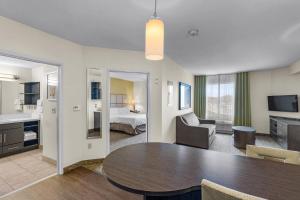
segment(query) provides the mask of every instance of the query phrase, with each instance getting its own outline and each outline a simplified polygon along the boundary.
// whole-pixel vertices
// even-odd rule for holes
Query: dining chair
[[[202,200],[266,200],[266,199],[258,197],[244,193],[228,188],[210,181],[203,179],[201,183],[201,186]]]
[[[276,148],[264,147],[257,146],[251,145],[247,145],[246,150],[246,155],[250,157],[261,159],[271,160],[274,161],[286,163],[300,165],[300,152]]]

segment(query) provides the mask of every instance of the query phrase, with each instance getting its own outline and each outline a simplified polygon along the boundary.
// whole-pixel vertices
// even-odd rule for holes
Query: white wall
[[[283,68],[270,70],[258,71],[250,72],[250,82],[251,104],[252,125],[256,128],[258,133],[269,133],[269,115],[296,118],[300,118],[300,113],[278,112],[272,112],[268,111],[267,96],[272,95],[283,95],[296,94],[300,97],[300,74],[290,74],[290,68],[287,67]]]
[[[136,104],[136,110],[138,110],[143,113],[146,113],[147,111],[147,82],[146,80],[144,81],[135,81],[133,87],[134,87],[133,91],[134,95],[134,99]]]
[[[300,73],[300,61],[297,61],[297,62],[293,64],[289,67],[290,71],[291,75],[292,74]]]
[[[149,73],[150,80],[150,96],[149,103],[151,112],[149,118],[151,125],[149,139],[150,141],[173,142],[175,137],[174,127],[174,119],[175,115],[184,113],[192,110],[179,111],[176,104],[171,108],[166,108],[166,80],[170,78],[176,81],[181,81],[193,84],[193,78],[192,74],[185,72],[175,63],[167,57],[162,61],[155,62],[146,60],[143,52],[87,47],[83,47],[79,45],[16,22],[2,17],[0,17],[0,52],[9,53],[30,58],[58,63],[63,66],[63,80],[62,84],[63,90],[63,119],[59,119],[63,124],[64,135],[63,140],[64,151],[63,158],[63,166],[67,166],[82,160],[98,158],[102,158],[106,155],[107,145],[107,135],[103,135],[102,139],[96,139],[90,140],[86,139],[86,132],[87,128],[86,119],[86,105],[87,101],[86,94],[86,68],[102,68],[106,74],[104,78],[104,82],[103,87],[105,88],[106,75],[111,70]],[[74,105],[78,105],[81,109],[76,112],[72,109]],[[103,94],[104,98],[103,104],[106,104],[107,94]],[[175,84],[175,89],[174,98],[177,98],[177,88]],[[88,149],[88,143],[92,144],[92,148]],[[167,114],[163,114],[166,110],[171,111]],[[108,112],[104,108],[102,112]],[[106,120],[104,115],[102,120]],[[107,128],[107,124],[102,128]]]
[[[56,101],[52,101],[47,99],[47,74],[55,72],[58,70],[57,67],[46,66],[48,67],[44,67],[43,76],[43,98],[43,115],[42,113],[43,119],[42,123],[43,129],[43,156],[47,157],[53,160],[57,160],[57,103]]]
[[[41,65],[41,67],[33,68],[32,71],[32,81],[40,82],[40,98],[43,102],[43,112],[39,114],[37,109],[33,110],[34,114],[38,114],[41,118],[40,123],[40,144],[43,145],[43,156],[49,158],[53,160],[57,160],[57,113],[55,112],[57,108],[55,101],[49,101],[47,98],[47,74],[57,71],[57,67],[49,66],[45,65]]]
[[[19,80],[18,82],[23,82],[32,80],[31,79],[31,69],[18,67],[9,66],[5,66],[1,65],[0,68],[0,73],[9,74],[18,75],[20,79]]]
[[[162,125],[162,141],[172,143],[176,142],[176,116],[191,112],[193,112],[193,108],[194,102],[193,104],[194,96],[193,98],[194,84],[194,76],[190,73],[186,71],[180,66],[171,60],[169,59],[165,59],[169,61],[165,65],[163,69],[162,82],[162,118],[164,122]],[[179,82],[189,83],[192,87],[192,108],[183,110],[178,110],[179,104]],[[173,81],[174,92],[173,95],[173,102],[172,106],[168,106],[167,98],[168,94],[167,81]]]
[[[85,101],[85,82],[82,52],[82,47],[79,45],[59,38],[38,30],[13,21],[6,18],[0,17],[0,52],[4,53],[8,53],[31,58],[58,63],[63,65],[63,82],[62,84],[64,97],[63,108],[63,120],[64,139],[63,137],[64,145],[63,165],[66,166],[82,160],[82,146],[83,134],[85,130],[85,122],[86,120],[85,109],[83,109],[78,112],[73,112],[72,105],[78,105],[83,106]]]
[[[107,75],[109,70],[121,71],[136,72],[140,72],[149,73],[150,79],[150,88],[151,92],[150,99],[151,113],[150,120],[153,126],[149,127],[151,133],[149,136],[150,141],[161,141],[161,101],[158,99],[161,99],[161,71],[162,63],[166,61],[153,62],[145,60],[144,56],[144,52],[128,51],[89,47],[84,47],[83,50],[84,54],[85,66],[88,68],[102,68]],[[107,135],[103,134],[102,139],[86,140],[83,147],[84,155],[85,159],[91,159],[99,157],[104,157],[106,154],[106,149],[108,144],[106,144],[107,139]],[[104,99],[102,103],[103,107],[103,113],[107,112],[106,107],[107,103],[106,98],[107,100],[107,92],[104,96]],[[107,129],[109,124],[103,124],[103,129]],[[94,147],[90,149],[87,148],[89,143]],[[107,87],[105,84],[107,80],[103,80],[104,82],[103,88]],[[103,115],[103,121],[106,121],[106,115]]]

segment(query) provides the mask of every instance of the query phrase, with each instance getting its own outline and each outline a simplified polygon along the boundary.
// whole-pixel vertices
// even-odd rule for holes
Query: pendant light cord
[[[155,0],[155,4],[154,15],[153,13],[154,18],[157,18],[157,0]]]

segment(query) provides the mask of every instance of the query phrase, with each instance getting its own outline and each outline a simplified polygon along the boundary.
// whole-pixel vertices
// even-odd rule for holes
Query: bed
[[[130,135],[136,135],[142,133],[146,131],[146,125],[147,121],[146,114],[134,113],[130,112],[130,109],[127,107],[117,107],[113,108],[110,108],[110,129],[116,131],[120,131]]]

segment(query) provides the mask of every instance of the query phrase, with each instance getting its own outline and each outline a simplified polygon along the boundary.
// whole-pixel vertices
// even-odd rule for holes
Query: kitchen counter
[[[10,114],[0,115],[0,157],[8,156],[14,154],[39,148],[40,136],[40,124],[39,117],[29,114],[25,114]]]
[[[5,115],[0,115],[0,124],[4,124],[17,123],[22,122],[35,121],[40,120],[40,118],[36,116],[32,116],[31,114],[3,114]]]

